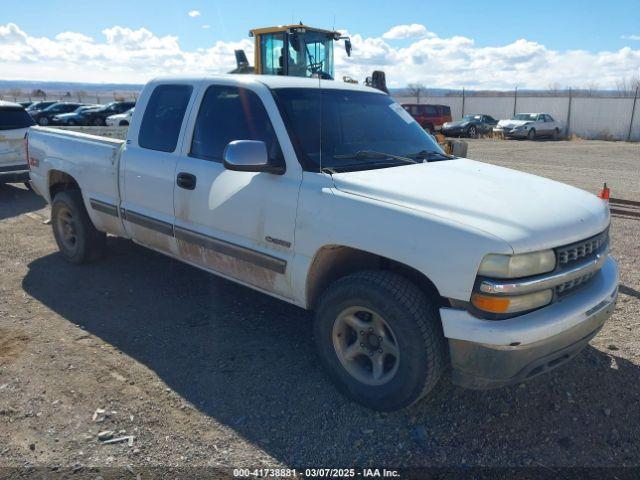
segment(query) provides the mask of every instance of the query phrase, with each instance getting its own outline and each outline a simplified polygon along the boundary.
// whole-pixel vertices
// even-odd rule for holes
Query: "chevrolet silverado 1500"
[[[120,236],[205,270],[315,312],[313,332],[319,354],[331,378],[347,395],[372,408],[391,411],[412,404],[432,390],[449,366],[455,383],[472,388],[486,388],[524,381],[560,365],[583,349],[611,314],[617,297],[618,270],[608,250],[610,216],[606,203],[587,192],[543,178],[463,158],[449,157],[406,111],[388,95],[369,88],[332,81],[269,76],[234,75],[199,78],[154,79],[144,87],[125,141],[39,127],[29,130],[27,148],[32,185],[51,205],[53,234],[64,257],[77,264],[101,257],[107,233]]]

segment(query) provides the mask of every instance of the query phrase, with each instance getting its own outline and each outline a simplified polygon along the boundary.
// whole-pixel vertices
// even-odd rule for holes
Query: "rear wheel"
[[[330,286],[320,299],[315,318],[314,329],[315,342],[323,363],[330,376],[342,391],[356,401],[372,409],[390,411],[403,408],[414,403],[433,389],[445,368],[446,350],[436,303],[427,297],[412,283],[405,278],[394,273],[382,271],[363,271],[340,279]]]
[[[536,134],[535,129],[530,129],[527,134],[527,139],[529,140],[533,140],[536,138]]]
[[[105,121],[102,118],[98,117],[93,121],[93,125],[96,126],[103,126],[105,125]]]
[[[68,190],[57,193],[53,201],[51,211],[52,225],[55,239],[62,254],[70,262],[76,264],[86,263],[100,258],[104,252],[106,241],[106,235],[95,228],[85,209],[80,192],[76,190]]]
[[[558,138],[559,134],[560,133],[558,128],[555,128],[552,133],[551,136],[552,139],[555,140]]]

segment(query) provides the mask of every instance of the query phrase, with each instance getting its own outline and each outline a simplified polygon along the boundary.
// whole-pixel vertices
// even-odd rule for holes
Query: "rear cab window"
[[[192,85],[158,85],[154,90],[145,109],[138,138],[138,143],[141,148],[165,152],[173,152],[176,148],[182,124],[193,89]]]
[[[24,108],[16,106],[0,106],[0,130],[9,130],[27,128],[36,124],[31,116],[26,112]]]

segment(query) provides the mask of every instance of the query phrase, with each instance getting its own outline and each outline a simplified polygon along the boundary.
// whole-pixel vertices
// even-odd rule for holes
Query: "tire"
[[[558,128],[555,128],[551,135],[551,139],[553,140],[557,140],[560,132]]]
[[[76,126],[77,124],[77,122],[73,120],[70,120],[68,123],[69,126]]]
[[[530,140],[534,140],[536,137],[536,133],[535,129],[530,129],[527,134],[527,139]]]
[[[42,126],[45,126],[49,124],[49,122],[48,118],[44,117],[42,117],[38,119],[38,124]]]
[[[33,191],[33,189],[30,183],[30,182],[26,181],[28,182],[24,182],[24,186],[25,186],[27,190],[32,191]]]
[[[56,194],[52,203],[51,212],[51,222],[55,239],[61,252],[67,261],[74,264],[82,264],[97,260],[103,255],[106,243],[106,235],[95,228],[88,215],[84,206],[80,190],[66,190]],[[72,235],[74,240],[69,240]]]
[[[466,133],[469,138],[476,138],[477,134],[477,127],[474,125],[470,125],[472,126],[469,126]]]
[[[324,293],[319,301],[314,320],[314,339],[322,362],[329,375],[343,393],[364,406],[378,411],[394,411],[408,406],[416,402],[432,390],[442,375],[446,364],[446,345],[437,309],[437,303],[423,294],[415,285],[402,276],[386,271],[362,271],[337,280]],[[382,318],[386,326],[384,338],[364,327],[359,331],[350,327],[340,328],[345,323],[340,319],[357,316],[368,311]],[[374,379],[374,359],[382,357],[381,375],[379,380]],[[351,363],[346,363],[344,352],[357,351]],[[370,316],[371,326],[375,323],[375,316]],[[395,350],[386,346],[395,347],[398,355],[389,354]],[[367,376],[365,381],[358,376]]]
[[[123,127],[127,126],[127,127],[129,126],[129,122],[125,120],[121,120],[123,121],[120,121],[119,126]]]

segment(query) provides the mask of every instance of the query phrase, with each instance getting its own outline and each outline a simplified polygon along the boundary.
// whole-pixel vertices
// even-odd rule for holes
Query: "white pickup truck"
[[[170,78],[153,80],[144,87],[125,141],[39,127],[29,130],[27,149],[32,185],[52,206],[52,229],[62,254],[74,264],[96,259],[103,253],[106,233],[123,237],[187,263],[315,312],[313,332],[320,356],[334,382],[351,397],[374,409],[395,410],[412,404],[432,390],[450,365],[454,383],[473,388],[488,388],[523,381],[560,365],[583,349],[613,311],[617,295],[618,269],[608,250],[610,215],[606,203],[585,191],[539,177],[467,159],[448,156],[390,96],[369,88],[332,81],[269,76],[230,75],[201,78]]]

